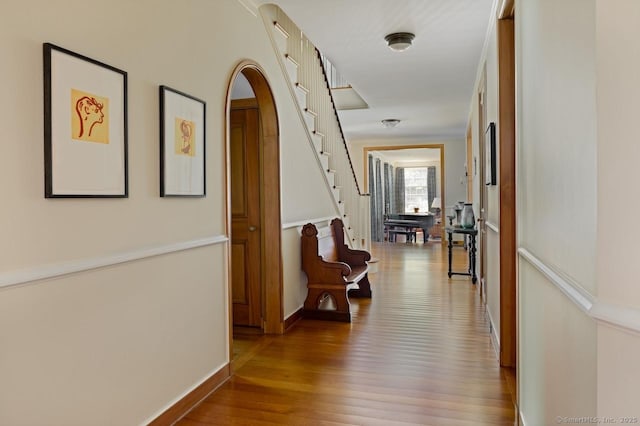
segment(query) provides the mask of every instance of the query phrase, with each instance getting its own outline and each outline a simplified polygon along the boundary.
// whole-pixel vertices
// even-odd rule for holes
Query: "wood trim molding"
[[[48,279],[91,270],[149,258],[202,247],[223,243],[229,241],[227,236],[220,235],[148,248],[143,248],[106,256],[98,256],[90,258],[48,265],[44,265],[0,273],[0,288],[33,283]]]
[[[285,320],[285,333],[289,331],[299,320],[303,318],[303,307],[300,307],[299,309],[292,314],[287,318]]]
[[[500,360],[502,366],[516,367],[517,361],[517,294],[516,253],[517,243],[516,192],[516,139],[515,116],[516,105],[515,84],[515,28],[513,19],[500,19],[496,24],[498,51],[498,118],[497,123],[499,139],[499,195],[500,205],[499,210],[500,224],[500,303],[501,307],[500,328],[502,345]]]
[[[436,143],[432,144],[399,145],[395,146],[363,146],[363,163],[364,183],[363,187],[368,189],[368,156],[370,151],[400,150],[407,149],[440,149],[440,193],[442,205],[443,206],[442,211],[446,208],[445,183],[445,144],[441,143],[439,144]],[[444,238],[441,244],[445,244]]]
[[[514,17],[515,9],[515,0],[499,0],[499,4],[497,10],[497,15],[498,19],[510,19]]]
[[[225,366],[210,376],[190,391],[173,403],[159,415],[151,420],[143,423],[152,426],[168,426],[174,424],[186,415],[201,402],[231,377],[231,369],[228,363]]]
[[[280,206],[280,141],[278,116],[271,87],[262,68],[256,62],[245,60],[237,64],[230,77],[227,91],[226,166],[226,193],[227,230],[231,227],[230,196],[230,183],[229,124],[231,105],[231,90],[237,76],[241,73],[246,78],[253,90],[260,111],[261,153],[261,194],[264,204],[262,221],[263,283],[265,299],[263,316],[264,332],[270,334],[280,334],[284,333],[283,299],[282,228]],[[232,312],[229,308],[230,324],[229,336],[232,340]],[[229,306],[231,306],[231,281],[229,276]]]
[[[258,108],[258,103],[256,98],[244,98],[240,99],[232,99],[231,102],[231,109],[249,109]]]

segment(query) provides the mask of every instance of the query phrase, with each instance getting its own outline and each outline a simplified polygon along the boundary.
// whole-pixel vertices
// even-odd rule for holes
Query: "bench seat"
[[[348,297],[370,298],[372,293],[368,277],[370,255],[367,251],[350,249],[344,242],[344,230],[342,220],[335,219],[331,222],[330,231],[320,235],[317,228],[312,224],[304,225],[302,232],[302,267],[308,278],[307,286],[308,292],[304,305],[303,316],[308,318],[350,322],[351,318],[350,307]]]

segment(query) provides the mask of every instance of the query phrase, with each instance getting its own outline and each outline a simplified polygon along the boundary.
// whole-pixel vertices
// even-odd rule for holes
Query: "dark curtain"
[[[381,163],[380,159],[375,159],[375,188],[376,196],[375,215],[372,219],[372,223],[374,223],[375,228],[374,230],[376,238],[373,240],[379,242],[383,241],[383,220],[383,197],[382,180]]]
[[[431,166],[427,168],[427,176],[428,198],[428,205],[430,211],[432,203],[436,195],[436,166]]]
[[[392,198],[391,197],[391,181],[390,166],[388,163],[384,163],[383,167],[384,177],[384,193],[383,197],[384,201],[384,217],[388,216],[391,212],[391,207],[392,209],[391,202]]]
[[[396,213],[395,208],[395,182],[394,167],[390,165],[389,168],[389,205],[390,203],[389,212],[390,214],[395,213]]]
[[[377,215],[376,213],[377,197],[375,181],[375,171],[373,158],[370,154],[368,157],[368,178],[369,186],[370,202],[371,224],[371,241],[378,241],[377,229],[376,224],[377,223],[376,219]]]
[[[405,213],[405,187],[404,172],[404,168],[399,167],[395,169],[395,187],[394,191],[395,193],[395,209],[394,209],[396,213]]]

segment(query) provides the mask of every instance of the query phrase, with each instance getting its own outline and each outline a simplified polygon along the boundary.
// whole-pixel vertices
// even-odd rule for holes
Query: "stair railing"
[[[314,150],[327,178],[327,182],[345,226],[346,232],[352,246],[369,249],[370,241],[370,195],[360,189],[330,88],[330,83],[325,70],[320,52],[306,36],[284,12],[275,5],[261,6],[264,21],[273,35],[272,39],[280,61],[292,85],[294,94],[307,126],[310,143],[314,146]]]

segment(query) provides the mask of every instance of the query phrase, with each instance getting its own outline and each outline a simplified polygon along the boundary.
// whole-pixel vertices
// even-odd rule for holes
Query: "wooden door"
[[[231,109],[230,136],[231,186],[231,210],[232,216],[231,237],[233,321],[234,326],[262,327],[261,225],[259,131],[259,112],[257,108]]]

